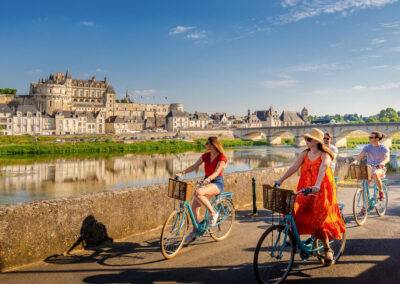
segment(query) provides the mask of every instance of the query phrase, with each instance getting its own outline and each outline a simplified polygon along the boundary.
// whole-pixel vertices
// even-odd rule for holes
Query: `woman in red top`
[[[222,145],[217,137],[209,137],[204,147],[208,150],[194,164],[181,172],[175,175],[179,177],[184,174],[191,172],[198,169],[200,165],[204,163],[205,177],[202,187],[196,189],[192,205],[193,211],[196,219],[199,223],[199,210],[202,205],[206,206],[212,216],[211,225],[215,225],[218,219],[218,214],[212,206],[209,200],[211,197],[219,194],[224,191],[223,170],[228,162],[224,152]],[[189,241],[193,241],[195,234],[192,232],[187,239]]]

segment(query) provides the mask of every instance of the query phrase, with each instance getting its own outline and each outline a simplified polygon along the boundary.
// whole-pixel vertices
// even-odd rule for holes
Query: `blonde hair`
[[[214,136],[210,136],[212,137],[208,137],[207,141],[221,154],[225,156],[225,154],[222,144],[219,140],[218,137]]]

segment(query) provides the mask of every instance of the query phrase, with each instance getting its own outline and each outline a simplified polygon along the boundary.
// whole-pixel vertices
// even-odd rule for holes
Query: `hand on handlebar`
[[[175,174],[175,179],[178,180],[182,177],[183,173],[181,172],[179,172]]]
[[[320,188],[316,186],[311,186],[313,187],[306,188],[301,190],[299,193],[303,194],[305,196],[310,195],[308,194],[315,195],[319,192]]]
[[[281,182],[279,181],[275,181],[273,186],[277,188],[279,188],[281,186]]]
[[[204,179],[202,183],[204,184],[202,185],[207,185],[211,183],[211,180],[209,178],[205,178],[207,179]]]

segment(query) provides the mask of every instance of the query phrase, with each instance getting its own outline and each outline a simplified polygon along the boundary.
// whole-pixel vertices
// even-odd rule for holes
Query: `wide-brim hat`
[[[324,136],[324,132],[317,128],[312,128],[310,132],[304,134],[303,137],[306,138],[310,138],[317,141],[322,144],[324,144],[323,140]]]

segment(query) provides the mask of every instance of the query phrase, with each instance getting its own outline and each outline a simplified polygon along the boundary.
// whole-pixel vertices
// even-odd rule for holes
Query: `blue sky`
[[[94,74],[98,79],[107,76],[120,97],[127,90],[140,101],[149,102],[180,101],[188,111],[221,111],[238,114],[245,114],[248,110],[264,109],[272,105],[278,109],[300,110],[305,105],[312,114],[358,113],[369,115],[389,106],[400,110],[400,0],[322,0],[186,1],[117,1],[39,1],[1,0],[0,7],[0,86],[17,88],[20,94],[28,92],[30,83],[52,72],[70,70],[74,78],[87,78]]]

